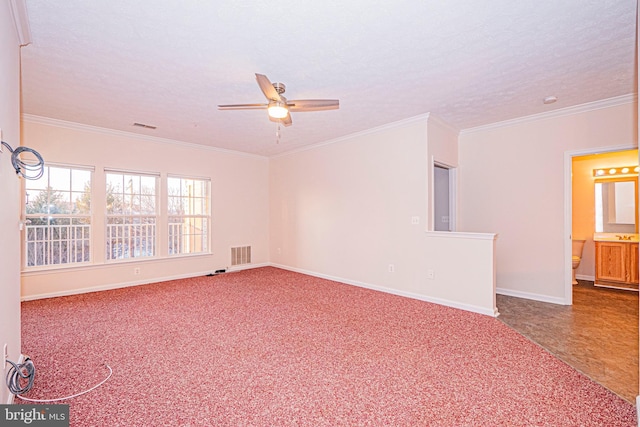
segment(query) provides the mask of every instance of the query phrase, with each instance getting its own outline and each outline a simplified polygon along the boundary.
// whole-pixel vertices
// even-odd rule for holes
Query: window
[[[210,219],[209,180],[174,177],[168,177],[167,183],[168,193],[168,251],[169,255],[204,253],[209,251],[208,234]]]
[[[25,262],[26,267],[36,267],[88,263],[91,259],[90,235],[91,231],[91,186],[92,170],[72,167],[54,166],[45,166],[43,176],[37,180],[25,180],[26,193]]]
[[[157,191],[157,176],[153,175],[112,171],[106,171],[106,260],[113,260],[146,257],[152,257],[156,255]]]

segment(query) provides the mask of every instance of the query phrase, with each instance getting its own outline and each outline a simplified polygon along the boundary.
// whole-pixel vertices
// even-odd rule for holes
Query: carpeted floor
[[[34,389],[26,396],[33,398],[50,398],[75,393],[96,384],[108,373],[101,364],[106,361],[114,369],[111,379],[93,392],[69,401],[72,426],[532,426],[637,426],[635,407],[571,368],[496,319],[480,315],[268,267],[221,275],[174,281],[89,294],[27,302],[22,305],[23,351],[35,361],[37,373]]]

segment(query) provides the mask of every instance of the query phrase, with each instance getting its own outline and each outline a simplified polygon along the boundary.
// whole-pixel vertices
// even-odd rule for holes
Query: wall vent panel
[[[231,247],[231,265],[233,266],[247,264],[251,264],[251,246],[243,246],[239,247]]]

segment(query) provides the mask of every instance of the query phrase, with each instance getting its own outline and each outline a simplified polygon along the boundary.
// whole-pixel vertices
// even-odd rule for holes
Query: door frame
[[[589,148],[577,150],[564,151],[564,237],[563,239],[565,243],[564,248],[564,305],[572,305],[573,301],[572,268],[572,161],[573,157],[596,154],[601,154],[619,151],[637,149],[638,145],[623,145],[619,146],[611,146],[596,148]]]
[[[457,167],[437,160],[431,155],[430,174],[430,190],[429,205],[428,231],[435,231],[435,168],[440,167],[448,170],[449,180],[449,231],[452,232],[457,230],[457,199],[458,195],[457,188]]]

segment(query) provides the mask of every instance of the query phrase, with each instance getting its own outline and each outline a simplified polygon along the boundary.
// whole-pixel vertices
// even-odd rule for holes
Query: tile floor
[[[579,281],[579,285],[574,286],[573,306],[566,306],[501,295],[497,295],[497,306],[500,313],[499,319],[578,370],[633,404],[638,394],[638,322],[638,292],[594,287],[593,282]]]

